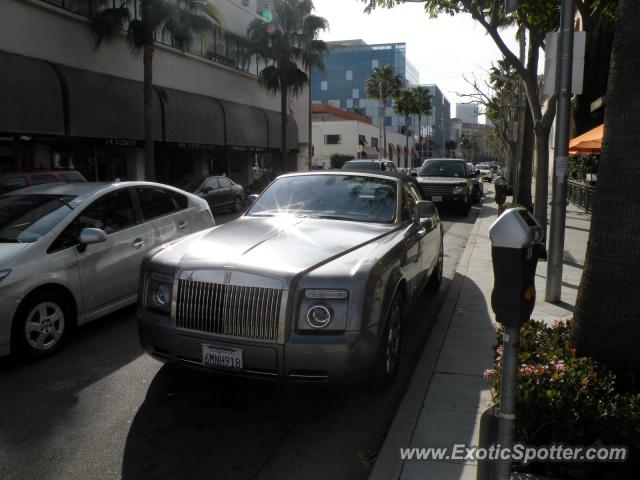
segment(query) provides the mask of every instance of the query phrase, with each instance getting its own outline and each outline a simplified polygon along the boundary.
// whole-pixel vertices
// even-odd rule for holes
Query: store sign
[[[189,149],[202,149],[200,150],[209,149],[213,149],[214,147],[210,145],[206,144],[196,143],[178,143],[178,147],[180,148]]]
[[[135,140],[125,139],[115,139],[108,138],[110,139],[105,139],[105,145],[111,147],[137,147],[139,143]]]

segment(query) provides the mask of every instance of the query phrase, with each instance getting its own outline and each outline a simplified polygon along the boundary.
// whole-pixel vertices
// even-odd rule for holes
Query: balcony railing
[[[594,203],[596,191],[596,187],[590,186],[580,182],[572,181],[568,181],[567,188],[567,197],[568,201],[583,209],[588,213],[591,213]]]

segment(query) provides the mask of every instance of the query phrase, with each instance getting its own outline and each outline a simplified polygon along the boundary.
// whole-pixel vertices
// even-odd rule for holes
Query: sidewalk
[[[369,480],[458,480],[476,480],[477,464],[471,461],[400,460],[400,448],[413,447],[451,447],[455,444],[478,445],[480,417],[491,401],[488,383],[483,377],[484,370],[493,367],[492,346],[495,342],[496,326],[490,300],[493,283],[489,229],[498,215],[491,186],[483,207],[470,236],[444,304],[432,331],[372,472]],[[544,303],[544,298],[547,264],[543,261],[539,262],[536,274],[537,303],[531,318],[549,321],[571,317],[581,276],[591,217],[571,204],[567,208],[567,214],[562,296],[562,302],[555,304]]]

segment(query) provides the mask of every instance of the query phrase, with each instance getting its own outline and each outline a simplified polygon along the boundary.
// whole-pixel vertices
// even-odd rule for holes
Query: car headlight
[[[464,191],[464,186],[462,185],[458,185],[454,187],[453,192],[454,195],[463,193]]]
[[[171,277],[164,275],[153,273],[150,277],[147,284],[146,301],[146,305],[155,309],[170,313],[171,308],[171,304],[173,284]]]
[[[307,324],[313,328],[318,329],[325,328],[331,321],[331,312],[329,308],[323,305],[313,305],[307,312]]]
[[[0,270],[0,281],[1,281],[5,278],[11,273],[11,269]]]

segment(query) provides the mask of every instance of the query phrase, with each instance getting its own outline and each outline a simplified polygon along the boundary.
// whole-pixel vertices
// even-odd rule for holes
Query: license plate
[[[202,358],[203,366],[211,368],[231,370],[238,371],[243,370],[243,353],[242,349],[222,347],[204,344],[202,346]]]
[[[432,202],[442,202],[443,198],[442,196],[432,196],[431,198]]]

